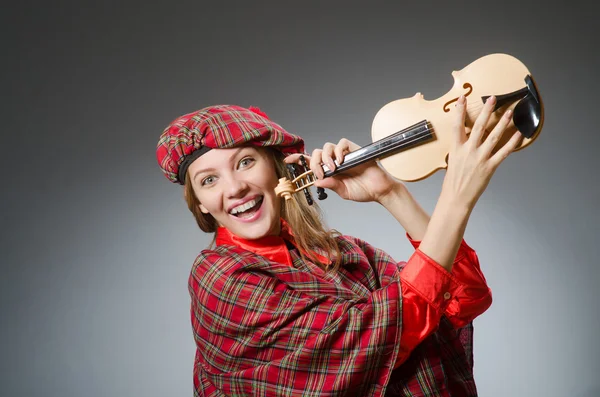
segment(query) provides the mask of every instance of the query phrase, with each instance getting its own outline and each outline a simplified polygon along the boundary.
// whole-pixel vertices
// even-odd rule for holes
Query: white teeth
[[[238,213],[243,212],[253,207],[262,201],[262,197],[255,199],[233,208],[230,212],[233,216],[234,215]]]

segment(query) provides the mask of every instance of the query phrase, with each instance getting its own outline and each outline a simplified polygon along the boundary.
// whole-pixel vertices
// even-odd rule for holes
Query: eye
[[[212,184],[216,181],[216,178],[213,176],[208,176],[201,181],[201,185],[204,186]]]
[[[251,157],[246,157],[241,160],[240,159],[239,166],[241,168],[245,168],[251,165],[255,160]]]

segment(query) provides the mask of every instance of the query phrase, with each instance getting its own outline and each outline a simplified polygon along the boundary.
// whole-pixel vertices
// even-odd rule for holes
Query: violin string
[[[401,147],[405,143],[412,143],[416,139],[421,138],[429,129],[426,124],[422,125],[419,125],[408,131],[399,131],[395,133],[390,135],[387,137],[380,140],[379,143],[383,143],[388,141],[400,134],[413,132],[415,134],[411,136],[407,140],[403,141],[399,147]]]
[[[400,131],[390,135],[389,136],[378,141],[378,142],[382,143],[390,140],[399,134],[404,133],[412,132],[414,134],[401,142],[398,146],[393,149],[395,150],[400,149],[413,143],[417,141],[434,129],[429,128],[426,124],[422,124],[424,125],[417,126],[412,129],[408,131]],[[363,159],[359,157],[353,160],[355,161]]]
[[[397,147],[394,149],[401,149],[401,148],[409,145],[417,141],[427,134],[430,130],[425,124],[407,132],[414,132],[414,135],[410,136],[407,140],[404,141]],[[388,137],[383,139],[382,141],[386,139],[390,139],[393,135],[397,134],[393,134]],[[432,132],[434,130],[432,129],[431,129]]]
[[[409,132],[413,132],[414,134],[404,141],[398,146],[393,150],[397,150],[409,145],[417,141],[429,133],[433,131],[433,127],[431,129],[425,124],[413,128],[413,129],[408,131],[404,131],[404,133]],[[296,178],[294,181],[297,187],[296,192],[300,191],[309,186],[313,184],[314,180],[312,172],[302,177]],[[391,139],[403,131],[399,131],[384,138],[378,142],[383,142]],[[355,161],[361,158],[359,156]]]

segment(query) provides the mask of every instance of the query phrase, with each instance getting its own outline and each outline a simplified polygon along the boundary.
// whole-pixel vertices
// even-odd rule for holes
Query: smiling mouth
[[[263,195],[255,199],[236,207],[230,211],[230,214],[236,217],[246,219],[244,218],[249,218],[253,216],[260,208],[263,202]]]

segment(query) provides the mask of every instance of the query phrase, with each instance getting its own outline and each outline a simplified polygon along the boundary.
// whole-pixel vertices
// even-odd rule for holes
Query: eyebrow
[[[198,170],[192,178],[193,181],[195,181],[198,176],[205,173],[216,170],[212,167],[207,167],[209,168],[206,168]],[[239,153],[241,151],[247,148],[246,146],[243,146],[239,148],[230,156],[230,160],[232,158],[235,158]]]

